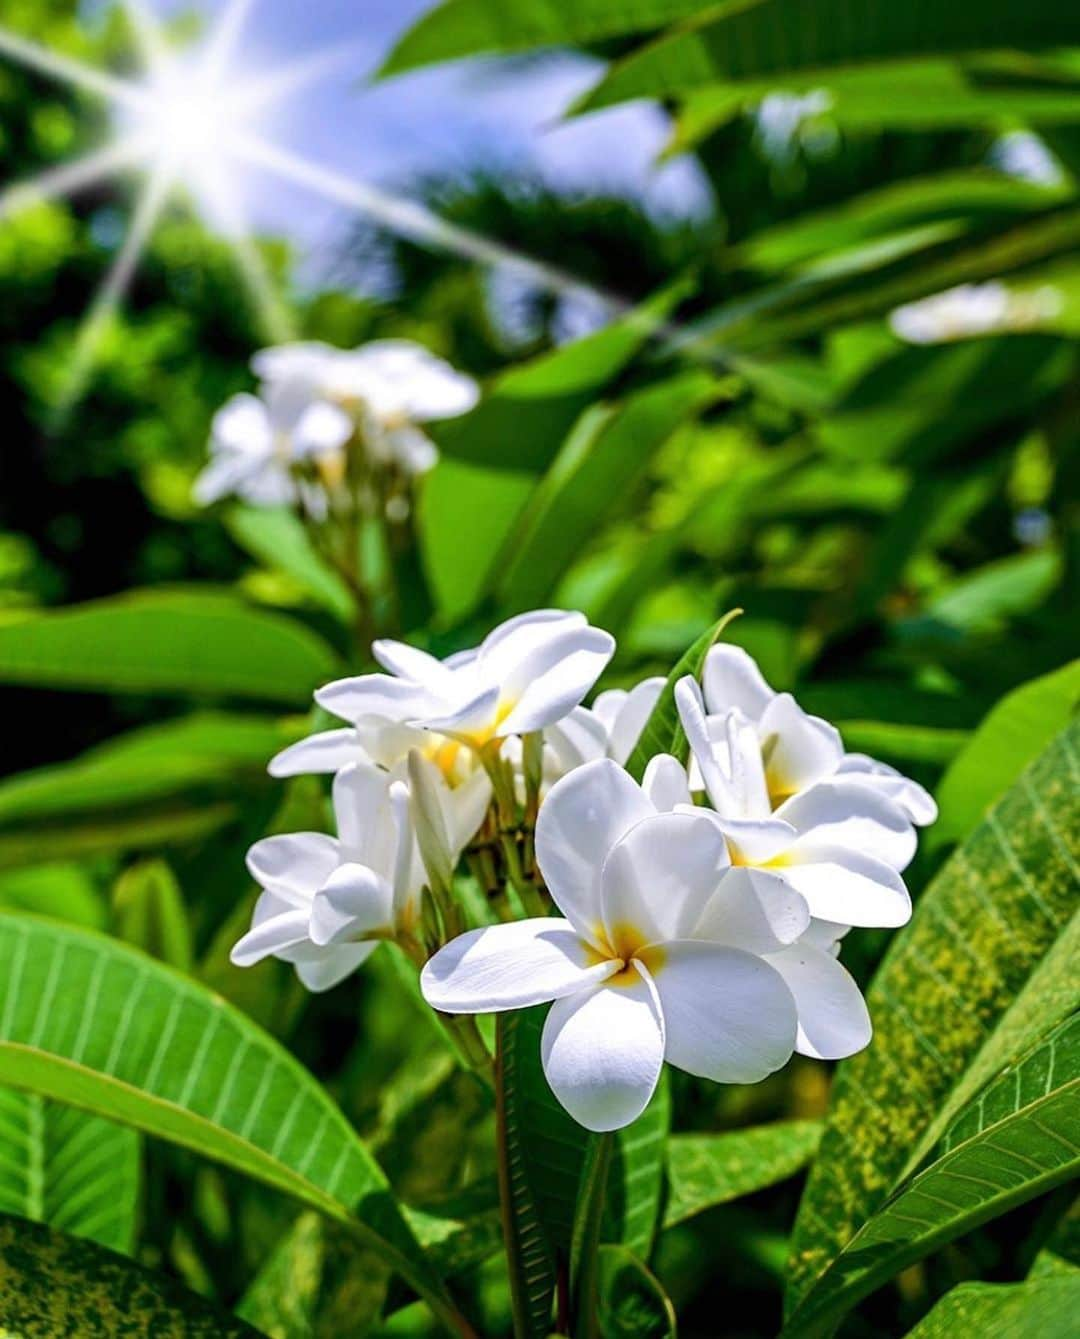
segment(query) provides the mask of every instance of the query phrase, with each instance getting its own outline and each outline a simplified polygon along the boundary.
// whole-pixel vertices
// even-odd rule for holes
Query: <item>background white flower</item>
[[[761,955],[780,952],[808,928],[810,917],[800,896],[788,888],[763,904],[750,887],[726,882],[729,863],[723,833],[706,811],[659,811],[647,793],[610,759],[582,766],[556,784],[540,812],[536,835],[537,862],[565,921],[542,918],[484,928],[461,935],[436,954],[422,971],[422,990],[431,1005],[446,1012],[473,1013],[511,1009],[554,1000],[542,1037],[542,1060],[547,1078],[560,1102],[580,1123],[593,1130],[617,1129],[635,1119],[648,1103],[665,1060],[693,1074],[723,1082],[757,1082],[783,1065],[794,1049],[798,1027],[795,1001],[781,974]]]
[[[408,794],[400,783],[393,785],[386,773],[365,764],[352,764],[337,775],[332,789],[337,838],[313,832],[273,836],[257,842],[248,852],[248,869],[263,890],[255,906],[251,930],[232,948],[231,961],[244,968],[272,955],[293,964],[302,983],[313,992],[331,989],[359,966],[376,948],[379,938],[410,930],[416,921],[422,876],[414,837],[407,816]]]

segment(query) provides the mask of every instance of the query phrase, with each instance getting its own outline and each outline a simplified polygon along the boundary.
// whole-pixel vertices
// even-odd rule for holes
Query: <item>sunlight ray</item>
[[[80,190],[100,183],[116,172],[139,163],[145,156],[149,144],[143,137],[131,136],[70,162],[45,171],[30,179],[16,183],[0,192],[0,220],[10,217],[21,210],[45,201],[73,194]]]
[[[163,29],[154,15],[143,0],[123,0],[123,8],[134,35],[144,69],[149,73],[162,69],[171,58]]]
[[[237,139],[236,151],[245,158],[296,185],[304,186],[333,202],[346,206],[381,222],[394,231],[417,242],[516,273],[545,290],[566,296],[577,295],[605,305],[613,317],[627,313],[632,305],[616,295],[606,293],[564,271],[444,220],[420,203],[402,198],[363,181],[353,180],[247,134]]]
[[[330,72],[336,67],[355,59],[359,48],[355,43],[323,50],[278,70],[271,71],[246,83],[235,99],[234,106],[239,115],[248,116],[274,102],[299,91]]]
[[[146,96],[135,84],[117,78],[75,59],[57,54],[0,26],[0,53],[8,56],[29,68],[59,81],[69,83],[122,105],[146,106]]]
[[[148,178],[143,187],[124,244],[116,256],[84,320],[61,392],[50,419],[50,429],[55,432],[64,426],[71,411],[85,392],[103,338],[107,333],[109,325],[130,284],[144,249],[155,227],[171,185],[171,177],[160,168]]]
[[[230,0],[210,35],[205,54],[205,67],[209,78],[218,78],[228,65],[235,49],[253,4],[253,0]]]

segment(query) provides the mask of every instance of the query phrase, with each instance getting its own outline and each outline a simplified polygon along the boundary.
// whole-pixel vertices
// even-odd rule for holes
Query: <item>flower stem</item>
[[[575,1339],[599,1339],[598,1283],[599,1248],[609,1169],[614,1145],[614,1134],[607,1132],[593,1135],[588,1146],[579,1186],[571,1246],[571,1293],[573,1301]]]

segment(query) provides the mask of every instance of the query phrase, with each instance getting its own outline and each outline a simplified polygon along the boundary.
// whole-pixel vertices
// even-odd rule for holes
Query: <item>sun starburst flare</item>
[[[86,389],[111,322],[123,302],[142,255],[169,200],[180,192],[225,239],[266,335],[276,343],[296,337],[293,324],[252,235],[236,182],[243,169],[259,169],[367,217],[418,243],[514,273],[546,291],[566,297],[584,297],[614,317],[626,314],[631,304],[553,266],[442,219],[420,203],[348,177],[280,148],[259,134],[258,119],[271,106],[322,77],[349,52],[337,47],[261,75],[243,71],[236,62],[236,49],[254,0],[231,0],[202,43],[190,52],[174,52],[163,28],[144,0],[123,0],[142,69],[137,79],[118,78],[75,58],[54,53],[0,26],[0,54],[35,71],[105,100],[113,115],[113,140],[76,160],[0,190],[0,222],[36,202],[69,196],[133,168],[144,175],[130,226],[76,337],[75,351],[54,406],[52,426],[59,429]]]

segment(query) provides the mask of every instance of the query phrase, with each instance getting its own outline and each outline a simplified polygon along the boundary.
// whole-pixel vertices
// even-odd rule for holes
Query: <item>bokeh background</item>
[[[619,638],[610,685],[667,671],[687,645],[727,607],[746,610],[728,634],[756,655],[771,683],[842,726],[846,741],[937,787],[944,818],[911,876],[917,892],[964,824],[987,778],[950,770],[996,703],[1075,657],[1080,293],[1080,57],[1026,50],[940,68],[933,62],[822,92],[801,82],[760,83],[723,107],[655,98],[563,120],[623,46],[530,50],[374,80],[375,71],[427,3],[263,0],[252,9],[241,53],[254,69],[332,48],[336,62],[267,127],[294,154],[424,204],[445,220],[561,268],[589,287],[566,292],[403,238],[377,220],[251,173],[238,183],[263,258],[295,334],[348,346],[385,335],[416,338],[482,380],[490,395],[475,414],[437,434],[445,457],[421,488],[401,631],[440,651],[469,644],[499,617],[548,603],[580,608]],[[87,675],[8,661],[3,631],[56,608],[140,592],[216,593],[303,626],[340,666],[364,667],[339,601],[284,529],[236,504],[201,512],[190,499],[215,409],[252,383],[247,361],[269,338],[219,226],[179,194],[156,227],[124,301],[103,330],[83,394],[57,413],[81,328],[130,222],[138,180],[124,178],[0,217],[0,661],[5,723],[0,789],[0,904],[63,915],[134,939],[199,974],[283,1038],[333,1089],[410,1203],[426,1208],[482,1173],[486,1118],[385,964],[325,999],[306,1000],[277,963],[244,977],[226,965],[226,948],[251,906],[242,851],[258,835],[325,822],[319,783],[272,784],[261,766],[279,742],[306,729],[303,673],[246,692],[169,685],[167,673],[117,693]],[[289,1224],[292,1211],[270,1195],[175,1152],[151,1148],[138,1254],[231,1306]],[[778,1288],[799,1183],[790,1182],[665,1235],[656,1264],[692,1335],[715,1335],[720,1297],[728,1335],[776,1333]],[[0,55],[0,179],[6,187],[90,150],[110,133],[102,103]],[[57,0],[6,0],[0,24],[45,46],[120,72],[135,68],[130,29],[117,7]],[[823,1110],[827,1069],[805,1063],[752,1090],[710,1090],[675,1075],[680,1128],[705,1130]],[[865,1321],[862,1333],[897,1334],[946,1280],[1012,1269],[1016,1224],[1008,1218],[933,1261]],[[175,756],[207,758],[152,796],[129,782],[96,786],[104,744],[173,726]],[[1004,749],[1005,766],[1036,749],[1077,693],[1075,675]],[[216,7],[168,4],[155,11],[194,40]],[[133,869],[171,910],[164,918],[129,916]],[[501,1285],[479,1269],[472,1283],[497,1334],[506,1320]],[[866,980],[883,947],[869,932],[845,959]],[[956,285],[991,285],[941,304],[909,309]],[[662,315],[637,326],[619,314],[649,300]],[[74,777],[82,799],[55,798]]]

